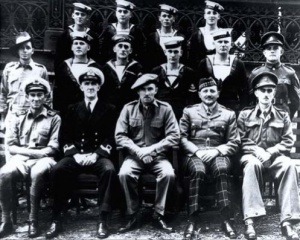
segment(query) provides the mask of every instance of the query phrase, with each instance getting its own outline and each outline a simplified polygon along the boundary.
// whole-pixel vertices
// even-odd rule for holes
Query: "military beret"
[[[231,33],[233,29],[231,28],[221,28],[217,30],[212,32],[212,34],[214,41],[224,38],[231,37]]]
[[[271,31],[264,34],[261,39],[261,47],[266,47],[268,45],[273,44],[283,46],[284,42],[284,38],[282,34],[272,31]]]
[[[48,81],[38,76],[34,76],[36,77],[28,78],[24,81],[23,87],[26,94],[33,91],[43,91],[45,94],[50,93],[51,89],[50,85]]]
[[[179,10],[169,5],[165,4],[161,4],[159,5],[160,9],[161,12],[165,12],[171,15],[175,15],[178,11]]]
[[[85,32],[81,32],[75,31],[77,32],[71,32],[70,35],[72,39],[72,41],[79,40],[83,41],[89,44],[90,44],[90,43],[93,39],[90,35]]]
[[[123,8],[131,11],[136,8],[135,4],[134,4],[131,2],[124,0],[116,0],[116,3],[117,7]]]
[[[11,51],[15,53],[22,44],[27,42],[32,41],[32,39],[30,35],[28,34],[30,33],[24,32],[19,32],[17,36],[16,35],[15,45],[13,45],[10,49]]]
[[[112,40],[115,46],[118,43],[123,42],[132,43],[133,39],[134,38],[130,35],[122,34],[117,34],[113,36],[112,39]]]
[[[86,13],[87,14],[89,14],[91,12],[92,8],[84,4],[80,3],[73,3],[74,9],[75,10]]]
[[[180,36],[172,36],[174,37],[166,38],[166,40],[164,40],[163,44],[164,44],[166,49],[176,48],[181,46],[182,42],[184,41],[184,37]]]
[[[277,77],[274,73],[268,72],[261,72],[254,77],[252,81],[252,88],[255,89],[256,89],[267,86],[274,87],[276,87],[278,82],[278,78]]]
[[[217,86],[218,89],[218,84],[217,80],[211,77],[208,78],[201,78],[199,81],[198,87],[198,91],[200,91],[205,88],[207,87],[216,86]]]
[[[205,8],[207,9],[211,9],[215,11],[220,13],[220,12],[224,11],[224,8],[218,3],[211,1],[205,1],[206,5]]]
[[[86,72],[80,75],[79,77],[79,81],[80,85],[83,81],[92,81],[97,82],[101,87],[103,84],[105,79],[103,74],[101,70],[94,67],[88,67]]]
[[[158,82],[158,75],[154,74],[146,73],[148,74],[144,74],[136,80],[136,82],[132,85],[131,89],[136,89],[147,84],[153,83],[157,84]]]

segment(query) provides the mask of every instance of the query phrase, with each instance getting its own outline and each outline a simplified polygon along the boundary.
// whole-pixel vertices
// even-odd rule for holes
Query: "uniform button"
[[[95,135],[98,135],[97,131],[96,133],[95,131]]]
[[[210,131],[210,128],[206,129],[209,131]]]
[[[273,72],[275,69],[276,68],[272,68]]]
[[[82,142],[84,142],[84,139],[82,139]]]
[[[94,146],[97,147],[97,145]]]
[[[81,152],[84,152],[83,148],[82,150],[81,148]]]
[[[95,139],[96,143],[98,140],[99,139]]]
[[[255,214],[258,215],[257,211]]]
[[[82,133],[82,136],[86,135],[84,134],[86,133]]]
[[[245,214],[246,217],[249,215]]]

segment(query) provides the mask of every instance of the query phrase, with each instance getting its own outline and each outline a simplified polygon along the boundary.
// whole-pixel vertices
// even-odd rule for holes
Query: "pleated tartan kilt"
[[[216,193],[218,200],[218,204],[221,209],[230,205],[230,195],[228,181],[228,176],[230,171],[231,165],[231,160],[227,157],[217,157],[208,163],[203,163],[203,161],[196,156],[186,157],[185,170],[185,176],[189,176],[188,197],[188,211],[190,215],[197,211],[201,207],[199,203],[199,198],[203,193],[203,186],[205,179],[206,174],[210,174],[214,178],[215,182]]]

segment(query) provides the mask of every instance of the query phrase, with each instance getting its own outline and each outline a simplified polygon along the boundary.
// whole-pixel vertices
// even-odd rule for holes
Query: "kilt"
[[[199,198],[203,192],[203,186],[206,174],[211,174],[215,181],[216,193],[218,201],[218,204],[221,210],[230,205],[230,196],[228,180],[228,176],[230,171],[231,163],[229,157],[217,157],[208,163],[204,163],[202,160],[195,156],[193,156],[186,159],[186,163],[185,176],[189,176],[188,203],[188,212],[190,216],[195,212],[199,210],[200,206],[199,202]]]

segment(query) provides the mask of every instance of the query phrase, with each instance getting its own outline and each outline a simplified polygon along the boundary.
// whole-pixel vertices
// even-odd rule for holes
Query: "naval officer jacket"
[[[180,120],[181,141],[181,145],[185,152],[190,156],[200,149],[214,148],[218,150],[221,156],[230,156],[237,153],[240,142],[240,138],[237,129],[235,112],[217,103],[213,109],[211,115],[208,115],[203,103],[194,105],[189,106],[184,109],[182,118]]]

